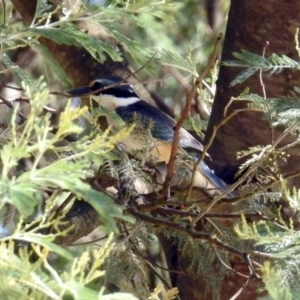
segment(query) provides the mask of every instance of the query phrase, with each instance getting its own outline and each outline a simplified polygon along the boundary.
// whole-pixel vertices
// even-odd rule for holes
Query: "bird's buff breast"
[[[120,148],[129,153],[140,160],[144,160],[156,162],[167,162],[169,161],[172,144],[152,138],[149,133],[146,137],[143,133],[133,132],[128,136],[119,141]]]

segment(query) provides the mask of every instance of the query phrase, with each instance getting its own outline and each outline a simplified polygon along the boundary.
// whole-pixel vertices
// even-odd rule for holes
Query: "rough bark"
[[[234,60],[232,53],[244,49],[261,55],[268,40],[269,45],[266,49],[266,57],[273,53],[284,54],[293,58],[298,58],[295,48],[294,37],[300,21],[300,1],[292,1],[270,0],[261,2],[246,0],[232,0],[229,15],[221,61]],[[212,165],[219,175],[230,182],[234,181],[234,174],[241,162],[236,159],[236,153],[256,145],[267,145],[272,143],[272,131],[267,121],[262,120],[262,114],[257,112],[244,112],[236,115],[218,131],[209,152],[212,157]],[[209,141],[214,126],[218,125],[223,118],[224,109],[232,97],[236,97],[248,87],[252,93],[263,94],[258,74],[252,77],[242,84],[230,87],[230,84],[241,70],[221,65],[217,85],[217,93],[213,106],[205,142]],[[295,86],[299,86],[299,72],[285,71],[277,75],[270,76],[262,75],[268,97],[273,97],[287,95]],[[203,279],[192,276],[177,275],[176,284],[182,292],[181,299],[212,299],[210,294],[203,295]],[[221,299],[230,299],[241,286],[245,283],[245,279],[235,274],[231,274],[222,281]],[[290,173],[300,168],[299,148],[293,148],[290,152],[291,156],[288,162],[281,166],[283,174]],[[261,282],[255,279],[246,288],[241,295],[242,299],[257,299],[257,290]],[[227,115],[235,110],[248,107],[245,102],[234,102],[229,109]],[[186,259],[179,256],[177,264],[184,270],[188,267]],[[247,274],[247,270],[237,261],[233,263],[241,273]],[[275,130],[275,138],[283,132],[280,128]],[[294,139],[290,136],[282,142],[287,144]],[[299,186],[297,178],[291,183]]]
[[[261,2],[245,0],[232,0],[221,61],[233,60],[232,52],[238,52],[242,49],[261,55],[265,46],[267,58],[272,52],[280,55],[284,54],[297,60],[298,56],[295,48],[294,37],[300,21],[300,1],[292,1],[270,0]],[[267,145],[272,143],[272,131],[268,122],[261,119],[263,114],[256,112],[241,112],[234,117],[219,130],[209,151],[213,159],[213,166],[219,175],[230,181],[241,162],[236,159],[236,153],[256,145]],[[219,124],[223,116],[224,109],[231,97],[236,97],[249,86],[250,93],[256,93],[263,96],[263,92],[258,75],[253,76],[241,84],[230,87],[230,84],[241,69],[231,68],[221,65],[217,85],[217,92],[213,107],[206,137],[206,142],[208,141],[215,125]],[[276,97],[286,95],[292,91],[293,87],[299,85],[299,73],[288,70],[274,76],[262,75],[267,97]],[[300,163],[299,148],[293,148],[290,152],[291,156],[288,163],[281,166],[284,174],[296,171]],[[229,109],[227,115],[233,111],[247,106],[246,102],[234,102]],[[278,127],[275,131],[275,138],[283,131]],[[293,139],[290,135],[283,143],[290,143]],[[297,184],[297,178],[292,184]],[[266,47],[266,42],[270,45]]]

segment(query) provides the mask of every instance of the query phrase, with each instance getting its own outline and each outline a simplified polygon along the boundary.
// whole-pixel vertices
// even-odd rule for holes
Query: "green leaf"
[[[63,178],[63,180],[57,180],[57,185],[64,189],[68,190],[76,194],[79,198],[84,200],[91,204],[99,214],[102,221],[107,228],[108,231],[117,231],[116,223],[115,218],[130,220],[123,215],[123,207],[115,204],[113,199],[109,196],[102,192],[97,191],[91,188],[91,186],[78,178],[76,179],[72,179]]]
[[[230,86],[234,86],[234,85],[243,83],[246,80],[256,73],[259,70],[256,68],[252,69],[248,68],[247,69],[239,73],[236,77],[230,84]]]
[[[275,268],[272,268],[270,262],[266,262],[262,270],[263,274],[262,278],[266,288],[272,300],[290,300],[294,299],[292,295],[291,291],[288,287],[283,285],[277,273]]]
[[[17,183],[17,182],[11,186],[10,191],[11,204],[15,205],[18,210],[22,216],[27,217],[33,214],[34,213],[34,209],[42,200],[42,196],[40,192],[38,192],[36,186],[32,183]]]
[[[143,65],[152,57],[154,53],[153,49],[147,49],[141,46],[140,44],[124,35],[118,31],[116,30],[111,29],[110,32],[122,43],[125,48],[130,54],[134,60]],[[149,68],[149,64],[144,67]]]
[[[59,246],[53,242],[52,241],[53,238],[47,237],[33,233],[27,232],[29,233],[21,234],[17,234],[15,238],[17,240],[22,240],[26,242],[30,242],[33,243],[49,248],[49,250],[69,260],[73,260],[74,256],[71,252],[66,249]]]
[[[86,201],[92,205],[99,214],[104,225],[107,226],[109,231],[116,231],[117,229],[115,221],[115,218],[124,219],[128,221],[131,219],[123,215],[122,207],[114,203],[114,200],[109,196],[102,192],[95,190],[87,183],[82,180],[93,173],[89,170],[85,171],[86,161],[79,161],[73,164],[65,161],[58,161],[45,168],[38,170],[33,174],[30,175],[32,180],[38,185],[45,187],[60,188],[74,193],[78,198]],[[61,171],[57,177],[57,170]]]
[[[157,58],[161,64],[174,67],[175,68],[182,70],[195,76],[197,76],[197,72],[195,66],[197,65],[193,62],[192,62],[186,58],[184,58],[180,55],[174,52],[173,52],[166,50],[159,50],[158,53]]]
[[[42,196],[36,187],[34,183],[30,183],[14,181],[8,181],[8,179],[0,180],[0,195],[1,201],[5,203],[9,203],[15,206],[18,210],[22,216],[27,217],[33,214],[35,208],[42,200]]]
[[[4,53],[1,58],[5,66],[10,69],[16,82],[20,87],[23,81],[24,82],[29,85],[31,85],[33,81],[33,80],[30,75],[13,62],[11,60],[7,54],[5,53]]]
[[[125,18],[131,21],[135,24],[141,27],[145,26],[144,25],[132,12],[128,12],[124,7],[120,7],[112,6],[104,7],[97,5],[88,5],[88,9],[90,14],[90,18],[94,21],[101,25],[105,23],[106,27],[107,25],[108,27],[111,22],[115,23],[118,22],[122,24],[122,26],[124,22],[124,18]]]
[[[62,44],[71,45],[84,48],[96,59],[101,62],[105,60],[105,56],[104,53],[106,53],[115,61],[122,61],[122,58],[119,52],[113,47],[105,43],[98,39],[91,37],[77,29],[76,26],[70,24],[66,24],[58,28],[34,28],[30,29],[31,33],[37,36],[43,36],[48,38],[52,40],[58,44]]]
[[[97,298],[98,294],[96,291],[81,285],[76,281],[69,281],[67,284],[70,286],[72,295],[73,295],[74,299],[83,300],[99,299]]]
[[[259,71],[265,72],[269,72],[270,75],[279,73],[285,69],[294,69],[298,70],[300,67],[300,63],[290,58],[285,55],[280,56],[276,54],[273,54],[268,58],[255,54],[245,50],[241,50],[240,52],[234,52],[232,55],[239,60],[227,61],[223,62],[223,65],[231,67],[242,67],[247,69],[237,75],[235,79],[231,84],[231,86],[243,82],[254,74]]]

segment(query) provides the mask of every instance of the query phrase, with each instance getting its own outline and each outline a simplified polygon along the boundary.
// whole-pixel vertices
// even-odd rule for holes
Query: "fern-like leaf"
[[[286,68],[291,69],[296,69],[296,70],[300,68],[300,63],[290,58],[285,55],[280,56],[275,54],[273,54],[268,58],[249,52],[245,50],[241,50],[241,52],[234,52],[233,56],[239,60],[227,61],[223,63],[225,66],[234,67],[245,68],[247,69],[238,74],[234,81],[231,84],[231,86],[242,83],[251,76],[257,72],[261,70],[264,72],[269,72],[270,75],[277,74]]]

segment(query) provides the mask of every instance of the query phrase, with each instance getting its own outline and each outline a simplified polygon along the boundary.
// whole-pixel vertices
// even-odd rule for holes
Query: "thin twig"
[[[258,162],[261,160],[259,159],[258,158],[257,162],[250,166],[248,170],[246,172],[237,182],[230,186],[228,190],[224,193],[214,198],[204,211],[196,218],[193,220],[192,224],[195,225],[200,219],[204,217],[216,203],[222,199],[222,202],[233,203],[237,203],[243,201],[252,197],[257,193],[257,191],[250,193],[248,193],[238,197],[228,199],[224,198],[224,194],[228,194],[230,192],[234,190],[257,168]],[[298,177],[300,175],[300,171],[299,171],[283,176],[283,179],[289,179],[294,177]],[[274,185],[280,181],[274,181],[264,186],[264,189],[272,187]],[[262,151],[261,156],[263,156],[264,152],[265,151]],[[265,150],[269,149],[265,146]]]
[[[217,39],[212,53],[208,62],[202,73],[199,75],[191,89],[186,98],[186,103],[180,119],[179,119],[174,128],[174,136],[170,156],[169,161],[167,167],[167,174],[164,183],[163,182],[162,195],[168,199],[169,187],[174,175],[175,165],[178,149],[180,137],[180,130],[184,122],[187,118],[190,112],[192,102],[202,81],[207,75],[212,68],[218,56],[221,45],[223,38],[223,34],[220,34]],[[205,154],[204,152],[203,158]]]
[[[275,148],[285,137],[298,127],[300,123],[299,121],[295,121],[290,127],[281,134],[273,144],[272,146]]]
[[[130,76],[134,76],[135,75],[146,67],[154,58],[157,53],[157,49],[150,58],[139,68],[132,73],[130,74],[126,77],[125,78],[124,80],[127,80]]]
[[[188,224],[180,222],[174,222],[166,220],[145,214],[140,212],[134,207],[128,207],[125,211],[136,217],[141,220],[154,225],[159,226],[188,234],[190,236],[194,239],[201,239],[208,240],[211,245],[215,245],[220,248],[224,250],[240,256],[245,252],[243,252],[237,249],[230,245],[225,243],[218,238],[215,234],[200,232],[196,230]]]
[[[281,177],[279,180],[273,181],[263,186],[263,189],[267,189],[277,184],[281,181],[284,180],[288,180],[300,176],[300,172],[299,170],[292,173],[290,173]],[[249,193],[233,198],[229,198],[231,199],[226,198],[222,199],[222,202],[231,203],[235,203],[235,204],[250,198],[257,194],[257,191]]]
[[[1,95],[0,94],[0,99],[3,103],[9,107],[9,108],[14,109],[14,105],[9,101]],[[17,114],[20,118],[22,122],[24,122],[28,119],[20,112],[17,112]]]
[[[131,207],[126,209],[126,211],[141,220],[159,227],[169,228],[177,231],[182,232],[187,234],[194,239],[198,239],[207,240],[214,249],[214,245],[215,246],[222,250],[227,251],[242,258],[245,262],[245,263],[249,268],[249,278],[259,278],[259,276],[257,275],[253,266],[262,267],[256,261],[250,260],[249,255],[251,254],[263,257],[270,258],[270,254],[264,253],[260,253],[256,251],[241,251],[230,245],[220,240],[215,234],[202,232],[197,231],[188,224],[180,222],[174,222],[167,220],[165,220],[139,212],[136,207]],[[239,275],[244,276],[246,275],[240,273]]]
[[[7,84],[0,84],[1,88],[4,87],[15,90],[19,91],[23,91],[23,88],[18,87],[9,85]]]
[[[200,157],[196,162],[193,167],[193,171],[190,185],[186,196],[187,201],[190,197],[192,192],[193,184],[194,179],[199,165],[203,160],[214,139],[219,128],[223,126],[225,124],[233,117],[237,114],[243,112],[247,111],[251,111],[250,109],[246,108],[245,109],[241,109],[235,110],[229,115],[221,120],[219,124],[213,127],[213,129],[212,133],[208,142],[204,147],[203,151]],[[235,189],[230,187],[228,190],[218,197],[216,197],[220,199],[224,197],[229,193]]]
[[[298,144],[300,143],[300,140],[297,140],[293,142],[280,148],[279,151],[285,151],[290,148],[294,147]]]
[[[28,98],[24,97],[19,97],[21,98],[16,98],[12,100],[5,99],[7,100],[7,101],[11,103],[14,102],[22,102],[29,103],[30,105],[30,100]],[[44,104],[43,109],[44,111],[52,113],[57,112],[57,110],[52,108],[48,106],[45,106]],[[7,106],[7,102],[2,101],[4,102],[1,103],[0,101],[0,105],[2,104],[6,104]]]
[[[265,147],[263,149],[256,160],[256,162],[252,164],[242,177],[238,181],[233,184],[223,193],[213,199],[206,209],[206,210],[201,213],[197,218],[193,220],[193,224],[195,224],[215,205],[218,201],[222,199],[228,194],[233,191],[237,189],[239,185],[243,183],[246,178],[258,167],[258,163],[264,158],[265,153],[270,153],[286,136],[298,126],[300,122],[296,121],[291,127],[280,135],[277,139],[272,146],[268,145]],[[240,110],[236,110],[232,112],[229,116],[222,120],[218,125],[213,128],[213,132],[208,143],[204,148],[206,151],[210,146],[215,136],[218,129],[237,113],[243,111],[248,111],[248,109],[242,109]],[[204,157],[202,154],[198,161],[201,161]],[[256,193],[251,193],[247,194],[246,193],[247,199],[250,194],[254,195]],[[190,188],[188,195],[192,192]],[[193,171],[196,172],[195,166]],[[244,196],[240,196],[245,200]],[[271,187],[274,183],[273,181]],[[240,198],[238,197],[233,199]]]
[[[247,280],[243,285],[230,299],[231,300],[235,300],[246,288],[250,282],[250,281],[254,279],[258,279],[262,278],[258,275],[257,274],[252,264],[252,262],[249,257],[249,254],[244,253],[243,257],[244,261],[248,268],[250,273]]]
[[[140,251],[134,242],[131,240],[130,235],[128,231],[124,222],[123,223],[124,230],[126,234],[129,238],[128,239],[129,242],[133,248],[136,254],[141,257],[141,258],[145,260],[145,261],[148,265],[150,268],[154,273],[163,283],[168,289],[171,289],[171,287],[169,283],[160,275],[150,261],[145,257],[144,256]]]
[[[233,300],[237,299],[237,298],[246,288],[250,282],[252,278],[251,275],[250,277],[249,275],[247,280],[239,290],[228,300]]]
[[[263,80],[262,74],[264,69],[260,68],[259,77],[261,88],[262,86],[263,98],[264,98],[267,110],[269,110],[269,106],[267,102],[266,101],[267,97],[265,87]],[[263,49],[262,57],[264,58],[265,56],[266,49],[269,45],[269,43],[267,40]]]
[[[267,101],[267,97],[265,85],[263,79],[263,70],[261,67],[259,73],[259,78],[260,84],[262,88],[263,97],[265,106],[265,108],[268,112],[270,109],[270,107]],[[269,46],[269,42],[267,40],[263,49],[262,57],[264,58],[265,57],[265,53],[268,46]],[[274,143],[274,128],[271,128],[272,139],[272,143]],[[269,122],[271,126],[272,120],[272,113],[269,118]]]
[[[213,250],[218,259],[224,267],[231,271],[232,271],[238,275],[244,278],[247,278],[250,277],[237,271],[226,263],[219,254],[214,247]]]
[[[164,267],[161,266],[154,262],[152,262],[147,258],[145,256],[144,259],[145,259],[150,262],[151,262],[151,264],[156,267],[162,270],[166,271],[170,273],[178,274],[186,276],[190,276],[191,275],[187,272],[182,271],[178,270],[171,269]]]
[[[166,207],[160,207],[150,212],[153,214],[167,215],[168,216],[173,215],[177,215],[183,217],[197,217],[199,213],[194,213],[192,212],[175,209],[170,208]],[[209,213],[205,215],[205,218],[213,218],[230,219],[241,218],[242,213]],[[248,219],[254,220],[271,220],[275,221],[273,219],[265,216],[260,213],[256,212],[258,213],[249,213],[243,214],[244,217]],[[138,206],[138,210],[145,213],[145,209]]]

